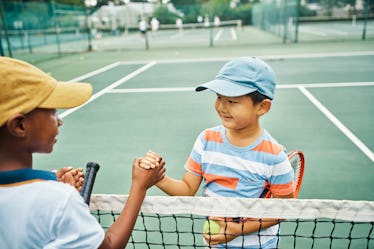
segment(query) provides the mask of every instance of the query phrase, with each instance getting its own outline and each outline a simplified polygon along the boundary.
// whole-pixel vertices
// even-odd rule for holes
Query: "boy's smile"
[[[257,106],[254,106],[252,101],[250,97],[246,96],[234,97],[228,97],[217,94],[215,105],[216,110],[218,114],[221,119],[222,123],[226,128],[235,130],[240,129],[244,129],[252,126],[257,124],[257,118],[258,120],[257,111]]]

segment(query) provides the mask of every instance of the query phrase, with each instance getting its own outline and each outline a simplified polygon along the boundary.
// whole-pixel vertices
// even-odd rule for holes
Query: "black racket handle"
[[[269,191],[269,190],[267,187],[261,194],[259,197],[260,198],[265,198]]]
[[[98,164],[94,162],[88,162],[86,166],[86,170],[85,177],[81,192],[81,196],[83,197],[84,201],[88,206],[90,202],[90,200],[91,195],[93,188],[93,186],[95,181],[96,175],[100,167],[99,164]]]

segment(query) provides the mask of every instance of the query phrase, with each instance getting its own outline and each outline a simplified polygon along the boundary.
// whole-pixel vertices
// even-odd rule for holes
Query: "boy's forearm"
[[[142,189],[135,186],[132,186],[125,206],[122,211],[120,215],[106,233],[105,238],[100,248],[124,248],[126,245],[131,235],[134,226],[143,201],[146,195],[146,189]]]
[[[191,191],[190,187],[189,186],[185,181],[171,178],[167,176],[164,176],[166,177],[156,184],[157,187],[167,194],[171,196],[193,196],[195,193]]]
[[[243,224],[238,225],[239,229],[238,234],[242,233],[245,234],[249,234],[263,229],[268,228],[275,225],[279,223],[279,220],[277,219],[269,218],[265,219],[252,219],[244,223],[244,226],[242,226]]]

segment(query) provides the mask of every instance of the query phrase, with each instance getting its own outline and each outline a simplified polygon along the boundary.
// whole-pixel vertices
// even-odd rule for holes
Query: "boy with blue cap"
[[[204,130],[196,140],[191,153],[185,165],[187,171],[181,180],[166,177],[155,185],[169,195],[179,195],[194,196],[203,181],[203,196],[212,196],[258,198],[266,187],[270,188],[271,193],[274,198],[293,198],[293,172],[284,147],[277,142],[260,124],[260,117],[267,113],[270,109],[276,86],[274,73],[270,66],[260,59],[252,57],[245,57],[235,59],[225,64],[221,69],[215,79],[197,87],[196,91],[210,90],[217,95],[215,108],[223,124]],[[274,219],[262,220],[262,224],[258,219],[245,218],[232,220],[218,221],[221,227],[220,234],[213,234],[204,233],[205,240],[211,247],[218,248],[276,248],[278,241],[277,232],[279,227]],[[157,162],[161,157],[153,152],[148,152],[141,161],[140,165],[145,168],[152,168],[157,167]],[[261,229],[261,240],[255,232]]]
[[[91,214],[88,207],[76,189],[69,185],[55,180],[66,181],[72,169],[66,168],[56,174],[51,172],[33,169],[33,153],[51,153],[56,142],[59,128],[62,124],[62,120],[57,115],[56,108],[71,108],[84,104],[90,97],[92,93],[92,86],[87,83],[60,82],[28,63],[15,59],[0,56],[0,222],[0,240],[1,248],[14,249],[25,248],[29,249],[52,248],[90,249],[95,248],[124,248],[130,236],[148,188],[163,178],[165,169],[163,167],[164,162],[160,161],[160,167],[153,171],[148,171],[139,167],[140,158],[134,159],[131,188],[128,199],[122,212],[113,224],[105,231]]]

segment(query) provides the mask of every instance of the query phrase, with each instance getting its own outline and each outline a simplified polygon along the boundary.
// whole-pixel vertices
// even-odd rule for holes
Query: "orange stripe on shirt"
[[[192,159],[192,157],[189,157],[186,164],[187,164],[187,168],[193,172],[194,173],[201,175],[202,173],[202,169],[201,165]]]
[[[279,195],[286,195],[290,194],[294,192],[294,184],[292,180],[291,182],[284,184],[271,184],[270,186],[270,190],[272,194]]]
[[[208,130],[205,133],[205,140],[214,142],[223,143],[223,141],[221,133],[216,131]]]
[[[11,187],[18,186],[26,184],[29,184],[35,182],[46,181],[42,179],[33,179],[31,180],[30,180],[19,182],[7,184],[0,184],[0,187]]]
[[[204,173],[203,176],[206,181],[206,185],[207,184],[211,182],[214,182],[222,186],[235,190],[239,180],[238,178],[233,178],[217,175],[210,174]]]
[[[283,149],[280,145],[272,143],[271,141],[263,140],[260,144],[256,146],[253,150],[258,151],[269,153],[274,155],[278,155]]]

